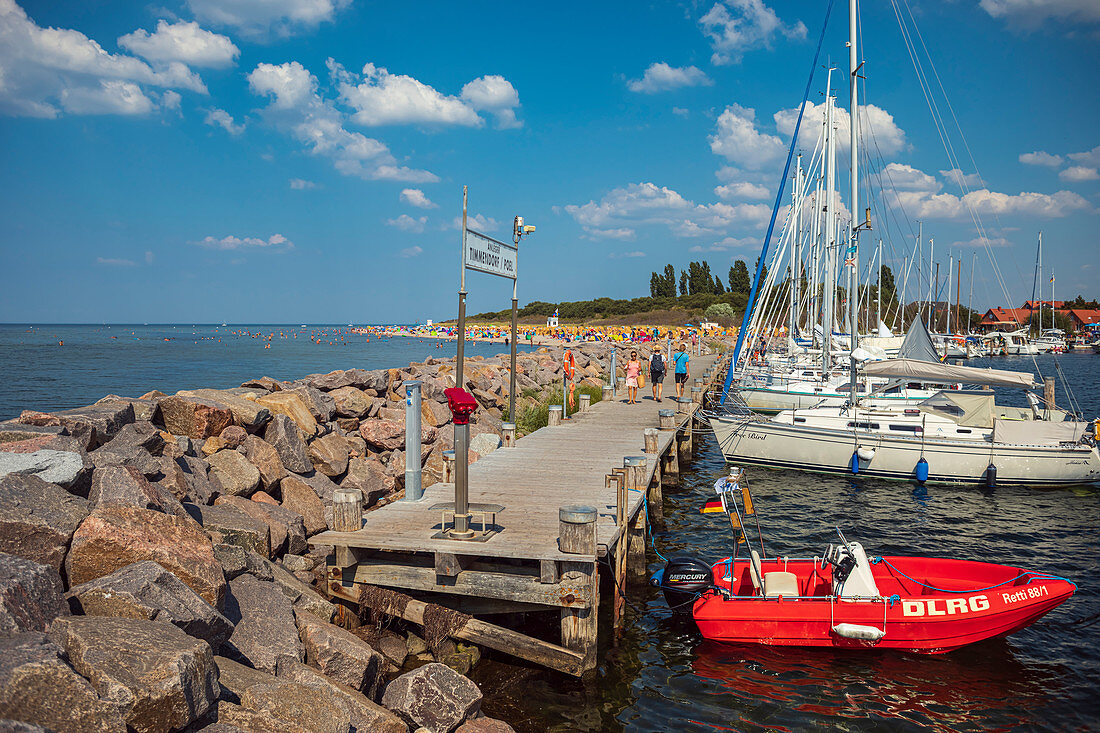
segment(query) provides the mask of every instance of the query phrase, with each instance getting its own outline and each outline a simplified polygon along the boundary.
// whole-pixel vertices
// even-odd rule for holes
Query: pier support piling
[[[557,426],[561,424],[562,418],[562,405],[552,405],[549,407],[548,418],[548,426]]]
[[[587,608],[562,608],[561,613],[561,636],[562,646],[584,655],[582,670],[595,668],[596,652],[599,584],[595,563],[590,561],[561,562],[562,579],[589,586],[591,593],[592,602]],[[563,553],[590,556],[594,557],[596,553],[596,509],[589,506],[572,505],[559,508],[559,548]]]
[[[514,423],[506,422],[501,424],[502,438],[502,446],[506,448],[511,448],[515,447],[516,441],[516,426]]]
[[[591,406],[591,395],[585,393],[579,394],[579,412],[584,413],[588,412]]]

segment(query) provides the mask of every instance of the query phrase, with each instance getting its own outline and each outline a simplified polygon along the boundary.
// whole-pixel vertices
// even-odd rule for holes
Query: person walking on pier
[[[675,367],[675,378],[677,397],[679,398],[683,396],[684,386],[687,382],[689,377],[689,368],[690,356],[687,350],[687,343],[681,343],[679,351],[674,354],[673,359]]]
[[[629,360],[626,364],[626,384],[628,392],[628,404],[635,404],[637,400],[638,386],[639,376],[641,372],[642,365],[638,358],[636,351],[631,351]]]
[[[664,358],[659,344],[653,354],[650,361],[650,374],[653,399],[657,402],[662,402],[663,381],[666,369]]]

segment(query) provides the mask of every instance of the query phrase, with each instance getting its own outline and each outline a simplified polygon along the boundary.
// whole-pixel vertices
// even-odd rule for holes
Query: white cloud
[[[608,258],[611,259],[638,258],[645,257],[646,253],[642,251],[628,251],[630,252],[609,253]]]
[[[0,0],[0,114],[51,118],[59,116],[63,110],[73,114],[116,114],[137,115],[149,113],[155,107],[140,85],[170,89],[184,89],[204,94],[206,90],[202,80],[185,65],[177,61],[152,66],[133,56],[108,53],[95,41],[77,30],[39,27],[13,0]]]
[[[232,65],[239,54],[239,50],[228,37],[202,29],[197,22],[179,22],[171,24],[161,19],[152,35],[143,29],[138,29],[117,39],[119,46],[154,63],[166,64],[174,61],[197,67],[224,67]]]
[[[467,215],[467,228],[482,232],[494,232],[500,228],[499,222],[493,218],[477,214],[477,215]],[[460,214],[454,218],[451,223],[450,228],[454,229],[461,230],[462,226],[462,218]]]
[[[180,110],[182,99],[181,95],[176,92],[169,90],[165,90],[161,96],[161,107],[164,109],[178,112]]]
[[[128,259],[96,257],[97,264],[112,266],[117,266],[128,267],[137,265],[134,261]]]
[[[710,245],[697,245],[690,248],[688,252],[695,253],[726,252],[725,251],[747,247],[761,247],[761,239],[758,237],[744,237],[740,238],[730,237],[726,237],[721,240]]]
[[[629,241],[635,239],[636,233],[634,229],[627,227],[619,227],[621,228],[603,229],[587,229],[589,236],[594,239],[612,239],[622,241]]]
[[[287,251],[294,248],[294,244],[280,234],[274,234],[266,240],[254,237],[239,238],[231,235],[220,238],[207,236],[193,244],[209,249],[220,250],[265,249],[272,251]]]
[[[234,118],[227,112],[221,109],[215,108],[208,111],[204,120],[204,123],[211,126],[217,126],[222,128],[231,135],[235,136],[241,134],[245,128],[244,124],[235,124]]]
[[[423,232],[427,221],[427,217],[413,218],[406,214],[402,214],[394,219],[387,219],[386,224],[406,232],[419,233]]]
[[[306,190],[317,189],[317,183],[305,179],[294,178],[289,180],[289,185],[292,190]]]
[[[510,82],[501,75],[487,75],[469,82],[462,88],[460,96],[473,109],[493,113],[497,120],[497,127],[501,129],[512,129],[522,127],[523,123],[516,118],[515,109],[520,105],[518,93]]]
[[[479,126],[483,124],[483,120],[470,105],[457,97],[442,94],[432,87],[409,76],[389,73],[387,69],[369,63],[364,66],[361,81],[357,84],[345,81],[339,85],[341,100],[356,110],[351,119],[360,125],[373,126],[414,123],[448,125]]]
[[[718,65],[739,63],[744,52],[755,48],[770,47],[773,39],[779,34],[794,39],[806,38],[807,28],[800,20],[793,25],[787,25],[780,20],[772,9],[759,0],[720,0],[699,21],[705,34],[710,40],[713,51],[711,62]]]
[[[348,6],[352,0],[188,0],[188,5],[197,18],[215,25],[235,28],[242,36],[264,38],[270,36],[287,37],[298,31],[313,29],[321,23],[332,20],[336,12]]]
[[[1068,157],[1072,160],[1081,164],[1095,167],[1100,166],[1100,145],[1088,151],[1070,154]]]
[[[1095,167],[1091,167],[1078,165],[1069,167],[1059,173],[1059,178],[1066,181],[1075,182],[1079,182],[1100,180],[1100,173]]]
[[[980,5],[990,16],[1006,20],[1009,24],[1027,28],[1033,28],[1050,19],[1068,22],[1100,23],[1100,4],[1093,0],[981,0]]]
[[[1063,161],[1062,156],[1048,153],[1044,151],[1033,151],[1035,152],[1021,154],[1018,160],[1022,163],[1030,165],[1037,165],[1049,167],[1057,167],[1061,165]]]
[[[957,169],[943,170],[939,171],[940,175],[946,180],[953,183],[961,189],[965,190],[985,185],[981,178],[977,173],[966,174]]]
[[[590,238],[604,238],[607,231],[635,230],[640,226],[661,226],[679,237],[715,236],[723,234],[731,226],[759,227],[770,215],[771,209],[768,205],[742,203],[733,205],[721,202],[712,204],[695,204],[673,190],[650,183],[634,183],[611,191],[598,202],[592,201],[582,205],[566,205],[565,209],[582,227]]]
[[[437,208],[437,205],[431,201],[420,189],[406,188],[401,191],[400,196],[401,201],[418,208],[425,209]]]
[[[915,191],[938,192],[942,187],[941,183],[932,176],[909,165],[893,162],[886,165],[882,170],[885,185],[898,191]]]
[[[247,76],[253,93],[272,97],[273,101],[264,111],[268,119],[307,146],[313,154],[329,158],[340,173],[367,179],[412,182],[436,182],[439,178],[428,171],[413,169],[399,165],[387,146],[380,141],[345,129],[343,116],[331,101],[321,98],[317,92],[317,80],[298,61],[278,65],[261,63]]]
[[[691,113],[688,109],[680,107],[673,107],[671,111],[675,114],[679,116],[686,117]]]
[[[708,138],[713,152],[729,160],[750,168],[759,168],[781,158],[786,148],[778,137],[761,132],[756,128],[755,117],[755,110],[732,104],[719,116],[715,132]]]
[[[860,144],[875,149],[883,155],[891,155],[908,148],[905,133],[896,123],[892,114],[874,104],[860,105]],[[807,100],[799,137],[799,144],[803,149],[812,150],[821,134],[825,116],[825,103],[817,104]],[[846,109],[834,106],[834,121],[836,128],[838,153],[846,154],[850,146],[850,117]],[[793,133],[798,113],[798,107],[779,111],[774,116],[777,130],[788,139]]]
[[[423,253],[423,249],[419,246],[413,246],[411,247],[405,248],[400,251],[399,256],[405,258],[416,257]]]
[[[953,247],[968,248],[991,247],[1013,247],[1012,243],[1003,237],[988,238],[979,236],[970,240],[964,241],[956,241],[949,246]]]
[[[650,65],[645,71],[641,79],[628,81],[627,85],[628,89],[634,92],[650,94],[677,89],[682,87],[709,86],[714,83],[706,74],[695,66],[679,67],[673,67],[663,62],[658,62]]]
[[[970,216],[971,209],[976,215],[991,214],[997,215],[1008,214],[1054,218],[1064,217],[1075,211],[1088,211],[1092,208],[1084,198],[1070,191],[1061,191],[1051,194],[1024,192],[1014,195],[991,191],[983,188],[966,194],[961,197],[945,193],[937,194],[925,191],[896,193],[896,203],[905,209],[910,216],[926,219],[964,219]]]
[[[768,188],[764,186],[745,181],[740,181],[718,186],[714,190],[715,194],[721,199],[726,200],[757,200],[769,198],[771,194]]]

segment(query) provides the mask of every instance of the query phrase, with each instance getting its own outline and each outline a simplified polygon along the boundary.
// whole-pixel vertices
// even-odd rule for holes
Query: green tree
[[[662,281],[661,297],[675,298],[677,294],[675,269],[672,264],[666,264]]]
[[[747,294],[751,286],[751,282],[746,264],[743,260],[738,259],[730,269],[728,278],[730,287],[729,292],[734,293]]]
[[[650,289],[650,295],[655,298],[660,296],[661,284],[660,276],[655,272],[651,272]]]
[[[688,287],[689,277],[687,272],[681,270],[679,281],[679,293],[680,297],[688,295]]]
[[[736,314],[732,306],[728,303],[720,302],[709,306],[705,311],[706,320],[717,323],[723,327],[727,327],[732,323],[736,316]]]
[[[720,295],[725,293],[725,289],[722,282],[721,278],[715,274],[714,279],[713,291],[716,295]]]
[[[765,263],[760,272],[760,282],[763,283],[766,281],[768,273],[768,269]],[[759,267],[759,256],[754,263],[754,272],[755,268]]]

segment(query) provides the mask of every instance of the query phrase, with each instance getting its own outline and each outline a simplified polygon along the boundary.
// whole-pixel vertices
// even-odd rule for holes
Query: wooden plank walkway
[[[596,560],[595,556],[561,553],[558,548],[558,507],[575,504],[588,505],[597,508],[597,544],[612,549],[616,540],[616,491],[605,487],[605,475],[622,466],[624,456],[647,456],[646,485],[652,478],[659,459],[675,439],[678,429],[661,430],[656,454],[644,452],[644,429],[658,427],[658,409],[676,409],[672,374],[665,377],[665,397],[660,404],[650,399],[650,385],[638,390],[643,399],[636,405],[626,405],[621,392],[614,401],[602,401],[558,426],[543,428],[517,441],[514,448],[500,448],[469,466],[469,499],[471,503],[497,503],[506,508],[496,519],[501,531],[483,543],[431,538],[440,529],[441,513],[428,510],[433,504],[454,501],[453,484],[438,483],[426,488],[420,501],[397,501],[366,514],[364,527],[356,532],[326,532],[313,537],[310,543],[401,552],[445,553],[496,558],[560,561]],[[714,362],[717,357],[708,355],[692,358],[693,379]],[[633,519],[642,507],[643,492],[631,491],[628,517]],[[677,427],[681,430],[689,417],[677,415]]]

